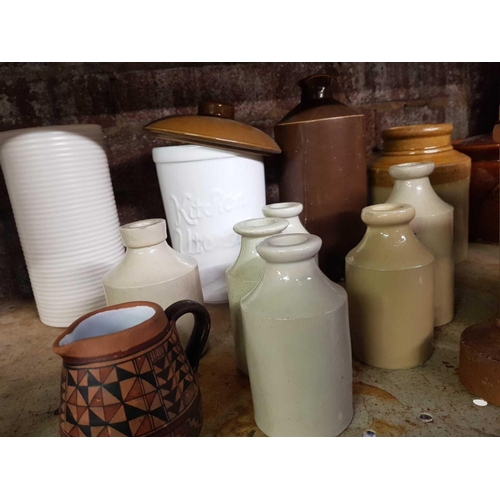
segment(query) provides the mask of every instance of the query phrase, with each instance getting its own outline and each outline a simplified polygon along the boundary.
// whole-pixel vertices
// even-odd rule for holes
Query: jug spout
[[[159,305],[149,302],[130,302],[112,306],[106,307],[90,313],[80,318],[70,325],[56,340],[53,345],[53,351],[64,359],[67,364],[78,364],[110,360],[130,354],[137,350],[143,349],[152,343],[159,340],[168,325],[168,321],[163,310]]]

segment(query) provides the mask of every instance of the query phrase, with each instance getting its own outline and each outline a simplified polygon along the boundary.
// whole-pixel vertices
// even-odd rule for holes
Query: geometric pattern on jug
[[[184,353],[179,346],[176,335],[171,328],[167,339],[160,345],[146,353],[123,362],[117,362],[95,368],[69,366],[63,365],[61,376],[60,431],[63,436],[133,436],[164,435],[199,435],[202,421],[199,409],[200,401],[199,389]]]

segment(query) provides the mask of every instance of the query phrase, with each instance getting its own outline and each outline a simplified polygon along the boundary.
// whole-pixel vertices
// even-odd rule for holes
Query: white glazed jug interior
[[[132,306],[134,307],[104,311],[91,316],[79,323],[74,330],[60,341],[59,345],[64,346],[79,340],[109,335],[126,329],[134,327],[148,320],[155,314],[155,310],[151,307],[147,306]]]

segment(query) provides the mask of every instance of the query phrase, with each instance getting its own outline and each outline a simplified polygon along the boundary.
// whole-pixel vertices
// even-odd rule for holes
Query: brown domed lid
[[[441,124],[422,124],[394,127],[382,131],[383,145],[383,153],[389,155],[394,154],[398,155],[405,152],[410,153],[431,153],[452,150],[451,139],[451,134],[454,126],[450,123],[443,123]]]
[[[266,155],[281,153],[281,149],[271,137],[255,127],[234,121],[234,105],[212,102],[202,102],[199,106],[197,115],[179,115],[166,117],[146,125],[144,129],[169,139],[186,143],[196,144],[220,147]]]
[[[332,79],[330,75],[324,74],[315,74],[299,81],[298,84],[301,89],[301,100],[300,104],[290,111],[276,126],[288,125],[351,116],[360,116],[361,114],[338,101],[333,98]]]
[[[499,145],[493,138],[492,133],[474,136],[461,140],[453,141],[452,144],[455,149],[469,156],[474,160],[499,160]]]

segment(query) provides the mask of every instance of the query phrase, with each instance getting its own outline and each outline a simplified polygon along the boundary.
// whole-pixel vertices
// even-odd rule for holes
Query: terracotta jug
[[[435,191],[440,198],[454,207],[454,252],[455,264],[466,260],[468,247],[469,191],[471,168],[471,161],[469,157],[453,149],[451,142],[451,134],[454,128],[450,122],[441,124],[422,124],[389,128],[382,131],[383,145],[381,155],[368,169],[370,203],[376,204],[386,202],[390,194],[394,182],[389,173],[389,167],[396,164],[412,162],[431,162],[435,163],[435,169],[430,177],[430,181]]]
[[[164,309],[180,299],[192,300],[203,304],[203,297],[197,261],[193,258],[175,251],[166,243],[166,221],[162,219],[147,219],[126,224],[120,227],[121,236],[127,251],[121,262],[104,276],[103,285],[108,306],[133,301],[149,301],[157,303]],[[182,345],[186,347],[193,328],[193,319],[192,314],[179,319],[176,325]]]
[[[415,216],[415,209],[411,205],[386,203],[363,208],[361,217],[367,228],[363,240],[346,256],[346,288],[349,299],[350,324],[354,356],[362,362],[378,368],[399,369],[415,367],[427,360],[432,352],[434,320],[434,257],[416,237],[409,225]]]
[[[265,262],[258,254],[256,248],[258,244],[268,237],[279,234],[287,228],[288,223],[286,219],[270,218],[260,218],[239,222],[233,228],[236,233],[241,236],[241,243],[240,252],[237,260],[226,272],[231,322],[235,346],[236,362],[238,369],[248,375],[248,371],[244,341],[244,333],[241,318],[240,302],[243,297],[253,290],[262,277],[264,270]]]
[[[53,351],[64,359],[61,377],[60,436],[196,436],[200,434],[202,423],[201,394],[195,375],[199,360],[210,331],[210,316],[203,306],[193,301],[183,300],[173,304],[164,312],[160,306],[151,302],[131,302],[99,309],[78,319],[55,340]],[[181,345],[175,324],[179,317],[190,312],[195,316],[195,326],[186,350]]]
[[[294,233],[270,237],[257,246],[258,253],[266,261],[264,275],[254,290],[241,300],[241,309],[255,420],[259,428],[268,436],[337,436],[348,426],[353,416],[352,391],[352,364],[348,317],[347,295],[343,288],[329,280],[320,270],[314,258],[321,246],[321,239],[315,235]]]
[[[301,217],[305,227],[310,233],[320,236],[323,242],[319,255],[319,267],[331,279],[336,281],[344,277],[344,258],[348,251],[359,242],[363,234],[363,227],[359,218],[360,211],[367,203],[366,154],[364,115],[333,99],[332,78],[328,75],[319,74],[311,76],[299,82],[301,89],[301,102],[282,119],[274,128],[275,139],[283,152],[278,158],[282,174],[279,185],[280,199],[304,203],[304,212]]]
[[[430,184],[429,177],[434,170],[434,164],[430,162],[422,162],[418,163],[408,163],[391,166],[388,171],[395,181],[393,189],[386,203],[407,203],[412,205],[416,211],[415,218],[411,221],[410,226],[417,237],[435,257],[435,283],[435,326],[441,326],[450,322],[454,316],[454,268],[453,245],[453,207],[440,199],[435,192]]]

